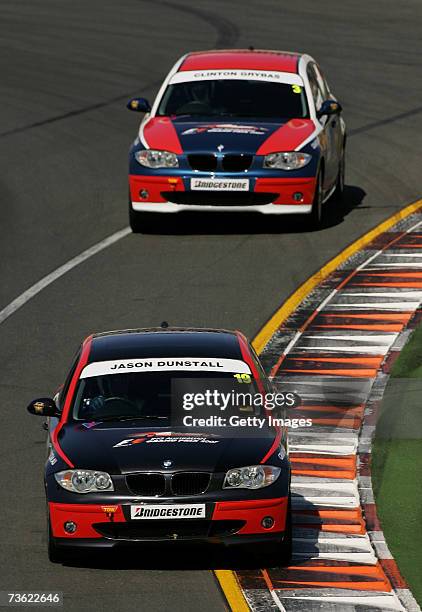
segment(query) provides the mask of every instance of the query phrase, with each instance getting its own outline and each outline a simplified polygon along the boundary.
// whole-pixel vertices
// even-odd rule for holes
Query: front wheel
[[[51,527],[50,522],[48,517],[47,519],[47,537],[48,557],[51,563],[64,563],[66,560],[66,556],[63,550],[60,549],[57,545],[51,531]]]
[[[345,179],[345,148],[343,148],[342,155],[340,162],[335,190],[333,194],[333,199],[337,202],[341,202],[343,198],[344,193]]]
[[[129,224],[131,229],[133,233],[147,233],[151,231],[154,227],[156,220],[156,215],[153,213],[134,211],[131,202],[129,199]]]
[[[323,212],[323,186],[322,173],[320,172],[317,177],[314,198],[312,205],[311,211],[309,215],[308,223],[309,229],[314,230],[319,228],[321,224],[322,220]]]
[[[291,560],[293,552],[293,542],[292,519],[291,496],[291,492],[289,495],[287,512],[286,521],[285,533],[284,538],[282,545],[281,552],[281,565],[288,565]]]
[[[288,505],[287,509],[285,530],[283,540],[282,542],[274,542],[261,545],[259,552],[266,566],[272,566],[274,567],[285,566],[290,563],[292,556],[292,522],[291,499],[291,494],[289,494]]]

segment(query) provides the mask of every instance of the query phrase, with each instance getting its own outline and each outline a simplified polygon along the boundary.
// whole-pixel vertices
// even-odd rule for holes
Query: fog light
[[[144,189],[140,191],[140,197],[143,199],[147,199],[149,195],[149,192],[146,190]]]
[[[261,524],[263,528],[268,529],[272,528],[274,524],[274,520],[271,516],[267,516],[262,519]]]
[[[64,529],[67,533],[71,534],[75,532],[77,528],[77,524],[71,521],[67,521],[69,522],[64,523]]]
[[[301,192],[295,192],[293,195],[293,199],[298,202],[302,201],[303,199],[303,193]]]

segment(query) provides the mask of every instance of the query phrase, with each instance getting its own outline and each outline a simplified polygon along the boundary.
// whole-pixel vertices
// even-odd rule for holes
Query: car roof
[[[243,359],[237,331],[195,328],[154,328],[112,331],[93,335],[88,362],[102,361],[118,359],[165,357],[216,357],[232,359]]]
[[[230,49],[232,50],[212,50],[188,53],[179,68],[179,71],[226,69],[272,70],[277,71],[294,73],[298,73],[298,64],[301,54],[292,52],[268,50]]]

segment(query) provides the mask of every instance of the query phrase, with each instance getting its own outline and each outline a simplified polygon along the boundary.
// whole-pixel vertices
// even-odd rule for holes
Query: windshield
[[[73,420],[98,421],[136,419],[148,421],[156,421],[157,425],[176,424],[191,406],[186,403],[186,396],[192,402],[192,394],[205,394],[207,390],[211,393],[236,393],[246,390],[251,393],[258,393],[255,381],[249,375],[219,372],[218,379],[214,372],[172,372],[168,372],[127,373],[102,375],[79,379],[73,406]],[[240,406],[228,405],[225,409],[226,415],[230,412],[241,412],[260,413],[260,408],[255,410],[246,396]],[[209,414],[215,412],[215,405],[209,405]],[[210,395],[212,404],[215,397]]]
[[[169,85],[163,96],[157,112],[158,116],[181,115],[235,117],[252,117],[260,119],[275,119],[308,118],[308,110],[304,88],[298,85],[252,80],[235,80],[224,79],[220,80],[211,80],[191,81]]]

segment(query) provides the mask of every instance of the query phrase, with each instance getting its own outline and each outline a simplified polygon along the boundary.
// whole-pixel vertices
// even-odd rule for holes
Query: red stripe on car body
[[[236,533],[241,534],[267,533],[280,532],[285,531],[287,510],[288,510],[288,497],[267,499],[220,502],[216,502],[212,520],[233,520],[244,519],[247,523]],[[274,524],[272,528],[266,530],[262,525],[262,519],[267,516],[271,516],[274,520]]]
[[[291,151],[297,149],[315,130],[315,125],[313,121],[309,119],[291,119],[286,123],[270,135],[261,145],[257,150],[256,155],[265,155],[276,152]]]
[[[183,150],[181,145],[175,128],[170,118],[168,117],[153,117],[143,126],[143,136],[145,141],[150,149],[165,150],[177,154],[182,154]]]
[[[54,537],[73,539],[84,538],[103,538],[92,526],[97,523],[106,523],[112,521],[118,523],[126,522],[121,505],[111,504],[72,504],[49,502],[49,512],[51,529]],[[77,531],[71,534],[67,533],[64,529],[64,525],[68,520],[77,523]]]
[[[241,332],[236,332],[238,339],[243,359],[249,366],[257,383],[259,390],[262,394],[265,394],[265,390],[262,383],[259,373],[249,349],[247,340]],[[282,431],[279,427],[275,427],[276,435],[270,448],[263,458],[260,463],[264,464],[268,459],[277,449],[281,443],[282,435]]]
[[[264,391],[258,370],[250,352],[247,341],[245,337],[242,333],[237,331],[236,333],[238,340],[243,360],[250,368],[254,378],[257,382],[260,391],[264,392]]]
[[[205,70],[234,69],[238,69],[288,72],[296,74],[298,67],[298,63],[300,56],[298,54],[282,52],[261,50],[254,51],[238,49],[240,50],[216,50],[205,52],[192,53],[187,56],[179,70],[180,71]]]
[[[58,455],[73,469],[74,465],[61,448],[58,440],[58,436],[64,424],[66,423],[72,401],[78,380],[83,369],[87,363],[91,347],[93,335],[91,335],[84,341],[80,359],[73,376],[67,393],[61,418],[57,426],[52,433],[51,438],[54,448]]]
[[[185,191],[183,180],[181,177],[171,177],[160,175],[156,176],[144,175],[129,175],[129,186],[131,201],[134,202],[144,202],[163,203],[167,202],[161,194],[164,192]],[[141,197],[141,191],[143,194]]]

